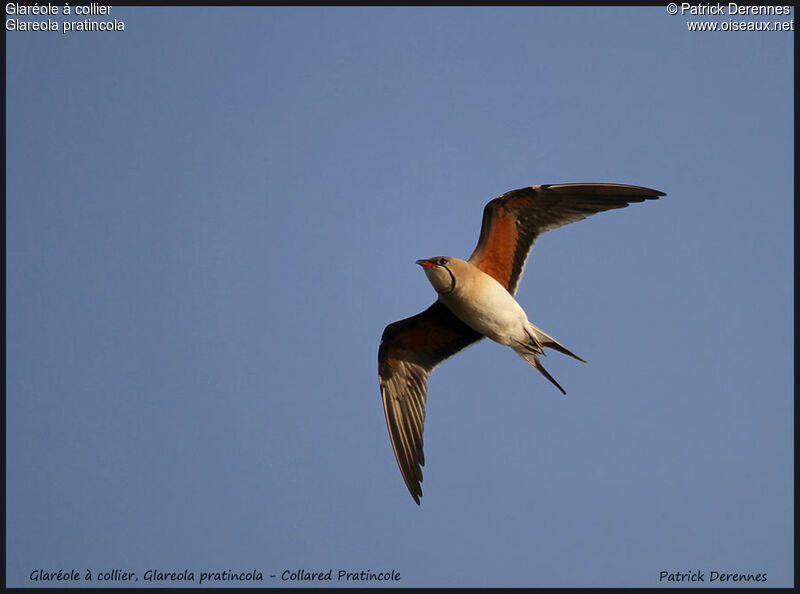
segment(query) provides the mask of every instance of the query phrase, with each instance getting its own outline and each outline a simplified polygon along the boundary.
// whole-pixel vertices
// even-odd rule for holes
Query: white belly
[[[499,343],[508,345],[527,336],[528,319],[526,313],[506,289],[490,276],[481,272],[476,281],[463,288],[459,287],[452,294],[440,296],[441,301],[466,324],[478,332]]]

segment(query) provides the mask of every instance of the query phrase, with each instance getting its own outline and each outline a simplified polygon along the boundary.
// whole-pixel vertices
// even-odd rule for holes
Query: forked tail
[[[547,378],[551,382],[565,395],[566,392],[542,365],[539,359],[539,355],[545,355],[543,347],[551,348],[585,363],[585,360],[571,352],[546,333],[532,324],[529,323],[528,333],[530,340],[524,343],[517,343],[517,346],[511,346],[518,354]]]
[[[551,348],[585,363],[585,360],[571,352],[553,338],[537,327],[529,323],[529,334],[534,342],[541,347]]]

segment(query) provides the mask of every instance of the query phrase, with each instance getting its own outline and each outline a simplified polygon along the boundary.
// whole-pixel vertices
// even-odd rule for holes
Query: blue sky
[[[124,32],[7,32],[7,223],[7,585],[31,587],[33,570],[134,571],[142,587],[145,571],[261,571],[266,586],[309,585],[280,579],[286,570],[329,571],[347,571],[400,572],[399,586],[660,586],[660,571],[766,574],[767,586],[790,586],[793,574],[793,33],[689,33],[684,18],[660,7],[394,8],[112,8]],[[600,215],[544,235],[534,248],[517,295],[532,321],[589,362],[585,365],[554,352],[544,362],[568,394],[564,396],[508,349],[485,340],[438,367],[429,380],[422,506],[414,505],[397,468],[387,434],[377,380],[377,347],[384,326],[425,309],[436,297],[414,259],[440,254],[467,258],[476,244],[484,203],[503,192],[526,185],[591,181],[645,185],[668,193],[660,200]]]

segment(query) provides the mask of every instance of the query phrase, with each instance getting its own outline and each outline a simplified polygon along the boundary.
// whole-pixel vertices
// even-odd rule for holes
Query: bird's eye
[[[445,258],[441,258],[438,260],[438,264],[443,265],[443,266],[447,264],[448,262],[449,261]]]

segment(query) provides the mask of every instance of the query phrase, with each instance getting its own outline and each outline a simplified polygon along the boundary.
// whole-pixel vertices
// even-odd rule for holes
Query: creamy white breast
[[[504,287],[493,278],[475,267],[467,274],[459,274],[456,288],[450,295],[440,295],[441,301],[467,325],[491,339],[508,346],[513,340],[526,335],[525,329],[528,323],[527,315],[522,308]]]

